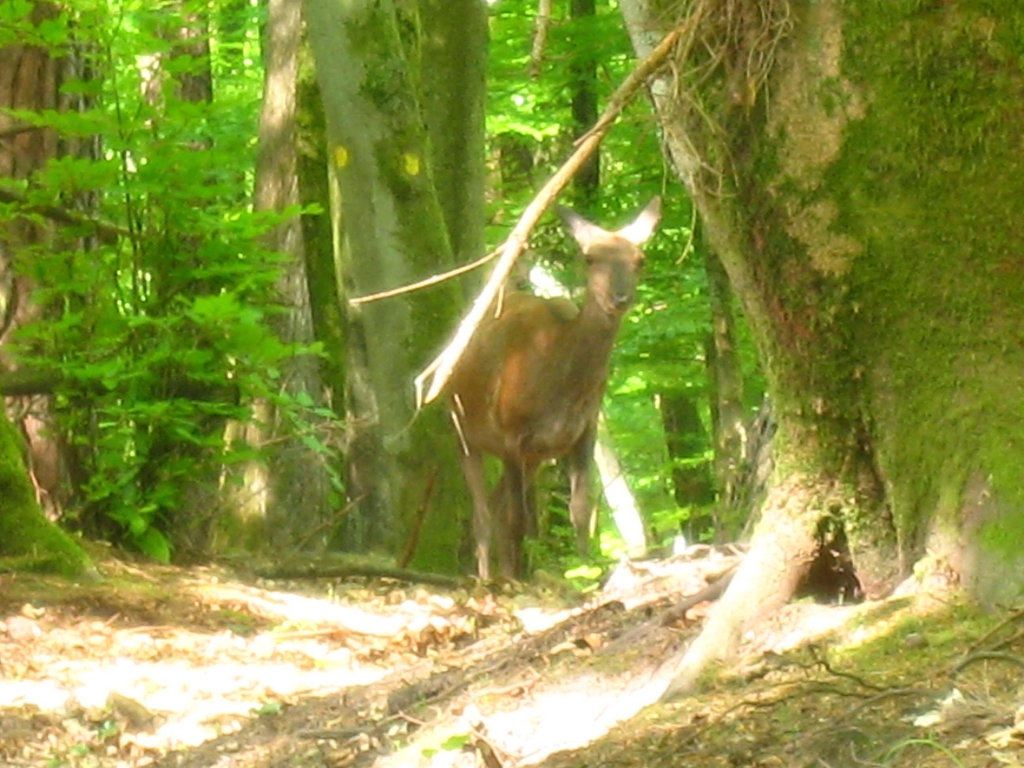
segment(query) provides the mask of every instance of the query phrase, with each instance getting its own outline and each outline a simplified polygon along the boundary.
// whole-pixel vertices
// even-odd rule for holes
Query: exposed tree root
[[[743,633],[790,600],[814,558],[818,546],[816,530],[821,508],[814,502],[817,494],[802,478],[793,478],[770,490],[762,518],[755,531],[749,551],[733,577],[720,601],[715,605],[703,630],[681,657],[669,660],[662,668],[669,681],[661,699],[669,699],[690,692],[700,677],[713,664],[729,661],[735,654]]]

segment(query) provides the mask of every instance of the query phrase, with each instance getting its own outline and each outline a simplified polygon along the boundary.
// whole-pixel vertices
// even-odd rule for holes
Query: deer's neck
[[[567,330],[568,349],[565,350],[567,367],[573,376],[591,380],[603,387],[604,381],[607,375],[607,367],[621,321],[621,315],[608,315],[593,298],[588,294],[580,311]]]

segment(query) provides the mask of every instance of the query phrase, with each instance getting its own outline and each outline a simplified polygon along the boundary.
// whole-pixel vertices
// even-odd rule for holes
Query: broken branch
[[[529,234],[552,201],[556,198],[582,164],[595,150],[617,117],[632,100],[640,89],[663,65],[686,27],[681,26],[668,33],[654,49],[635,69],[611,97],[608,106],[592,129],[580,139],[574,152],[546,183],[527,207],[502,248],[500,257],[490,277],[457,329],[453,340],[414,380],[417,409],[422,407],[437,398],[450,378],[455,366],[508,276],[515,261],[525,245]]]

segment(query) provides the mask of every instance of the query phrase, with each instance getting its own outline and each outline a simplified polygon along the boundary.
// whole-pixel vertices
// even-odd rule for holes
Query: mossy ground
[[[882,765],[897,768],[992,766],[1024,746],[1024,732],[1013,731],[1014,713],[1023,702],[1017,686],[1024,652],[1021,614],[986,615],[956,602],[922,614],[909,602],[884,604],[834,636],[835,645],[826,640],[754,663],[741,673],[729,673],[694,696],[680,702],[649,709],[582,751],[560,754],[542,764],[549,768],[580,766],[659,768],[663,766],[771,767]],[[984,649],[997,647],[1007,655],[996,661],[980,658]],[[957,670],[970,658],[978,659]],[[858,635],[871,638],[857,643]]]

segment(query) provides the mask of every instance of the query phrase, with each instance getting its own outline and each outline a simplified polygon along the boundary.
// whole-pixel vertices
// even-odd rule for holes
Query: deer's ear
[[[578,243],[585,254],[592,244],[602,237],[607,237],[609,233],[596,225],[588,221],[574,211],[558,205],[556,211],[570,233]]]
[[[619,230],[617,234],[637,246],[643,245],[651,236],[660,219],[661,211],[661,198],[656,196],[646,206],[632,223]]]

